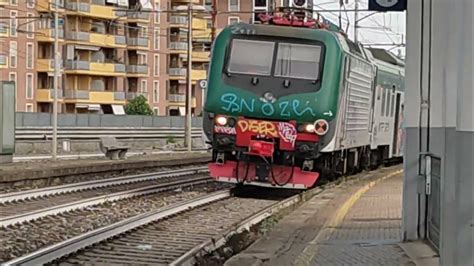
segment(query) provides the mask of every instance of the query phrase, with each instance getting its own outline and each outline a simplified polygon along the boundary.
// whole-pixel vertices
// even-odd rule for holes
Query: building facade
[[[205,92],[197,86],[199,80],[206,79],[211,45],[211,20],[212,0],[59,0],[57,7],[54,0],[0,0],[0,79],[15,81],[17,89],[16,110],[20,112],[53,112],[54,54],[55,27],[53,14],[56,10],[59,15],[58,31],[60,62],[60,72],[58,96],[59,113],[99,113],[122,114],[127,101],[141,95],[145,96],[156,115],[185,115],[187,58],[187,19],[186,7],[189,3],[206,8],[194,13],[192,24],[193,31],[192,38],[193,47],[192,60],[192,107],[194,115],[201,115]],[[279,5],[288,5],[288,1],[256,0],[216,0],[216,32],[228,25],[239,22],[253,23],[258,20],[259,11],[266,12]]]

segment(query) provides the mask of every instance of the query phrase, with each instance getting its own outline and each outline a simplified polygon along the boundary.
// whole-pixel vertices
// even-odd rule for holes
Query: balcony
[[[0,21],[0,37],[8,37],[9,35],[9,26],[6,22]]]
[[[187,28],[188,26],[188,18],[185,16],[171,16],[170,19],[170,26],[173,27]],[[193,21],[192,26],[193,30],[203,30],[207,29],[207,20],[202,18],[193,18]]]
[[[9,4],[9,0],[0,0],[0,6],[4,6]]]
[[[188,48],[188,43],[186,42],[170,42],[170,46],[169,49],[173,51],[170,52],[176,51],[179,51],[186,52]]]
[[[200,0],[171,0],[171,3],[174,5],[178,4],[182,5],[191,3],[194,4],[200,4]]]
[[[210,52],[204,51],[193,51],[192,54],[192,61],[195,62],[203,62],[203,63],[211,61],[210,60]],[[185,62],[187,61],[187,54],[185,53],[179,55],[181,59]]]
[[[50,0],[35,0],[35,7],[36,11],[41,12],[50,12],[56,10],[56,8],[54,4],[54,1]],[[59,12],[63,12],[64,10],[64,0],[59,0],[59,6],[58,10]]]
[[[127,76],[148,76],[148,66],[146,65],[127,65],[126,68]]]
[[[182,80],[186,79],[187,69],[185,68],[170,68],[169,71],[170,80]],[[199,80],[206,79],[207,75],[207,74],[206,70],[192,70],[191,75],[191,79],[194,81]]]
[[[0,69],[4,68],[8,68],[8,56],[4,54],[0,54]]]
[[[148,38],[136,37],[128,37],[126,43],[129,46],[126,48],[134,49],[132,48],[141,49],[146,49],[146,51],[149,47],[149,40]]]
[[[72,32],[67,32],[66,37],[69,40],[76,42],[82,43],[87,45],[91,45],[103,47],[120,48],[126,48],[126,40],[125,36],[98,33],[86,32],[82,32],[70,31]]]
[[[85,103],[106,104],[124,104],[125,100],[125,93],[121,91],[105,91],[101,92],[97,91],[79,90],[65,90],[64,100],[68,101]]]
[[[130,10],[130,11],[127,12],[127,19],[129,22],[144,23],[149,23],[150,17],[150,12],[139,12]]]
[[[36,92],[36,100],[39,102],[50,102],[54,101],[54,89],[37,89]],[[64,98],[63,92],[64,91],[60,89],[57,91],[58,99],[59,100]]]
[[[126,95],[126,100],[131,100],[137,97],[142,95],[143,96],[147,98],[148,96],[148,94],[143,92],[126,92],[125,97]]]
[[[39,42],[54,42],[55,34],[55,30],[53,29],[39,29],[38,28],[36,37]],[[63,41],[64,37],[64,31],[63,29],[59,29],[58,32],[59,32],[58,37],[61,42]]]
[[[38,72],[53,72],[54,70],[54,59],[37,59],[36,62],[36,68]],[[60,64],[62,65],[61,62]]]
[[[101,4],[101,1],[94,0],[93,3],[75,2],[68,2],[66,5],[68,13],[77,14],[84,16],[95,17],[107,19],[120,19],[120,17],[115,10],[117,7],[105,5],[105,2]]]
[[[105,63],[84,61],[74,60],[67,60],[65,66],[66,73],[71,74],[99,75],[100,76],[125,76],[125,65],[118,63]]]
[[[209,29],[205,29],[203,30],[199,30],[193,31],[193,35],[192,37],[193,41],[200,42],[211,42],[211,30]],[[217,32],[216,35],[217,37]]]
[[[90,92],[86,90],[65,90],[64,97],[65,100],[89,100],[90,98]]]
[[[186,95],[182,94],[168,94],[168,96],[167,98],[170,104],[177,105],[185,105],[186,101]],[[191,103],[192,107],[196,107],[197,103],[196,98],[194,97],[192,97]]]

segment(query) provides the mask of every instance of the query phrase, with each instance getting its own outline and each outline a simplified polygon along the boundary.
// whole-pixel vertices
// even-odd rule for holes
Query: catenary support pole
[[[189,153],[192,149],[192,133],[191,135],[192,127],[192,78],[191,80],[192,74],[192,27],[193,15],[192,13],[193,5],[189,3],[188,8],[188,35],[187,60],[188,62],[186,74],[186,78],[187,82],[186,83],[187,87],[186,94],[186,108],[185,137],[185,144]]]
[[[53,87],[54,93],[53,91],[54,96],[53,109],[53,127],[52,148],[52,159],[55,160],[57,159],[57,133],[58,111],[58,97],[59,75],[59,61],[60,57],[59,52],[59,21],[58,14],[59,4],[59,0],[55,0],[54,13],[54,33],[55,37],[54,46],[54,79],[53,83],[54,89]]]

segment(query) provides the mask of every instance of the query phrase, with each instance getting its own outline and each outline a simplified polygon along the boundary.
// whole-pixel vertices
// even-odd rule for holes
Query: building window
[[[155,80],[153,84],[153,101],[154,103],[158,103],[159,101],[159,90],[160,86],[159,85],[159,81],[157,80]]]
[[[26,68],[29,69],[33,69],[34,55],[34,44],[32,43],[27,43],[27,47],[26,64]]]
[[[27,37],[27,38],[32,39],[34,38],[34,21],[32,17],[34,17],[34,14],[30,13],[27,14],[28,17],[26,25]]]
[[[155,116],[159,116],[159,108],[158,107],[154,107],[153,110]]]
[[[10,5],[17,6],[18,4],[18,0],[10,0]]]
[[[267,6],[267,0],[255,0],[254,3],[254,7],[262,7],[266,8]]]
[[[159,28],[155,28],[154,31],[154,50],[159,50],[160,48],[160,36],[161,38],[160,34],[160,30]]]
[[[27,105],[26,103],[26,112],[33,112],[33,104],[28,103]]]
[[[16,72],[10,72],[9,75],[9,81],[13,81],[15,84],[16,86],[17,80],[17,76]]]
[[[228,20],[228,25],[232,25],[240,22],[240,18],[238,17],[229,17]]]
[[[147,54],[140,53],[136,54],[138,55],[138,61],[139,65],[148,65],[147,58]]]
[[[29,99],[33,99],[33,87],[34,89],[33,82],[33,74],[31,73],[27,73],[26,76],[26,98]]]
[[[154,57],[154,66],[153,70],[154,76],[160,76],[160,56],[159,54],[155,54]]]
[[[11,41],[10,44],[9,54],[10,58],[9,60],[10,64],[10,68],[16,68],[17,66],[17,42],[15,41]]]
[[[212,29],[212,18],[210,17],[205,17],[204,19],[206,20],[207,28],[208,29]]]
[[[27,7],[30,8],[34,8],[35,6],[35,0],[27,0],[26,3],[27,3]]]
[[[140,91],[143,93],[147,93],[148,89],[147,91],[147,80],[143,79],[145,80],[141,80],[141,84]]]
[[[144,26],[141,26],[140,29],[140,37],[143,38],[148,38],[148,28]]]
[[[18,33],[17,35],[18,19],[16,17],[18,16],[18,12],[16,11],[10,11],[10,18],[11,16],[10,23],[10,36],[13,37],[17,37]]]
[[[155,2],[155,11],[154,22],[155,24],[159,24],[160,23],[161,15],[161,11],[160,2]]]
[[[240,0],[228,0],[228,11],[240,11]]]

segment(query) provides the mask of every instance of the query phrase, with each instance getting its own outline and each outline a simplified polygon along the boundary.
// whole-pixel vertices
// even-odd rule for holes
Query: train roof
[[[374,58],[396,66],[404,67],[405,65],[404,61],[397,57],[395,55],[388,51],[384,49],[378,48],[368,48],[369,50],[372,54]]]

